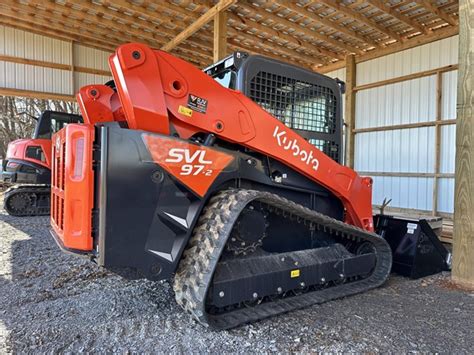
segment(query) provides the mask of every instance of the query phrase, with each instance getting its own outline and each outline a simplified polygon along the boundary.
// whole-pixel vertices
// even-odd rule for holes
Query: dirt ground
[[[410,352],[472,353],[474,346],[474,294],[457,290],[450,286],[448,273],[414,281],[393,275],[385,286],[373,291],[301,310],[229,331],[215,332],[195,323],[175,305],[172,288],[169,282],[128,281],[100,269],[93,264],[76,256],[62,253],[57,247],[48,232],[48,217],[14,218],[0,210],[0,353],[51,352],[194,352],[244,353],[253,352]]]

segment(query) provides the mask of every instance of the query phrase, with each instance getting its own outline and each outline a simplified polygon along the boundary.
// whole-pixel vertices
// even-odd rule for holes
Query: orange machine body
[[[13,159],[27,161],[33,163],[38,164],[46,168],[50,169],[51,157],[51,141],[47,139],[18,139],[8,144],[7,154],[5,158],[8,160],[12,160]],[[28,148],[32,148],[37,150],[41,150],[41,152],[31,157],[28,153]]]

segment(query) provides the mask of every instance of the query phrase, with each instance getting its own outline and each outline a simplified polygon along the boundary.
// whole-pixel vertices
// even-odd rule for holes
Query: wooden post
[[[435,154],[434,171],[435,175],[433,179],[432,211],[432,215],[435,216],[438,211],[438,186],[439,184],[438,175],[440,172],[441,148],[441,130],[442,128],[440,124],[442,117],[442,85],[443,72],[437,72],[436,77],[437,78],[436,85],[436,115],[435,138]]]
[[[218,13],[214,17],[214,22],[213,45],[213,58],[214,62],[216,62],[223,58],[227,53],[227,13],[223,11]]]
[[[345,148],[345,165],[354,168],[354,159],[355,137],[355,115],[356,91],[353,89],[356,85],[356,68],[355,55],[351,54],[346,56],[346,82],[345,105],[345,115],[344,119],[346,127]]]
[[[71,81],[72,91],[71,95],[73,95],[73,97],[76,93],[75,91],[76,89],[75,70],[75,59],[74,61],[75,52],[74,45],[75,47],[74,41],[71,41]]]
[[[459,60],[458,83],[456,139],[455,195],[454,220],[453,257],[452,280],[467,288],[474,288],[474,85],[474,40],[473,36],[474,26],[474,3],[470,0],[459,0]]]

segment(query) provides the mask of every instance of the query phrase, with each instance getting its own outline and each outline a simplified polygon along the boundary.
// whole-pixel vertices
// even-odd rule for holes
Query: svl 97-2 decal
[[[225,167],[229,165],[234,158],[230,155],[220,151],[174,138],[149,134],[143,134],[143,139],[154,161],[174,177],[199,195],[204,196],[210,186]]]

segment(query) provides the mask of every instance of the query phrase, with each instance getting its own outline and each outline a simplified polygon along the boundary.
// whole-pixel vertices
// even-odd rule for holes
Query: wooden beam
[[[452,26],[458,26],[458,21],[451,16],[445,13],[435,6],[432,1],[420,0],[415,0],[416,2],[425,8],[430,12],[434,14],[438,17]]]
[[[402,14],[394,9],[386,2],[379,0],[368,0],[368,3],[398,20],[403,23],[422,33],[427,34],[430,32],[428,29],[412,19],[407,16]]]
[[[73,39],[77,40],[78,36],[85,37],[104,44],[104,47],[113,43],[118,43],[112,38],[104,38],[99,35],[90,29],[90,27],[80,31],[78,24],[74,23],[69,27],[62,17],[55,17],[51,14],[41,10],[19,4],[12,4],[11,7],[17,9],[15,10],[4,8],[1,9],[2,14],[2,18],[9,18],[14,21],[16,20],[29,23],[33,28],[36,26],[40,26],[51,29],[48,33],[67,33],[70,40]],[[24,6],[27,10],[24,12],[17,11],[21,8],[22,10]],[[4,0],[6,1],[0,5],[5,6],[5,3],[10,0]]]
[[[458,27],[449,27],[443,29],[435,30],[429,35],[422,35],[409,39],[402,43],[391,44],[385,48],[371,51],[363,55],[356,56],[356,64],[377,58],[408,49],[426,44],[446,38],[451,37],[458,34]],[[338,61],[338,62],[318,68],[317,71],[321,73],[327,73],[339,69],[344,68],[346,62],[342,61]]]
[[[121,23],[127,23],[122,27],[127,29],[131,26],[138,26],[141,30],[146,28],[150,32],[165,35],[169,38],[174,38],[180,32],[167,28],[168,25],[176,28],[190,24],[198,19],[199,15],[177,5],[170,3],[163,4],[156,1],[153,5],[158,9],[154,12],[141,6],[133,4],[123,0],[105,1],[99,4],[92,4],[87,0],[75,0],[73,4],[94,13],[102,13]],[[306,64],[326,64],[315,56],[326,56],[332,58],[339,56],[335,53],[307,42],[301,41],[287,34],[275,30],[268,26],[264,26],[254,21],[248,21],[232,13],[227,13],[229,22],[228,31],[229,38],[241,37],[257,45],[263,45],[280,60],[290,62],[297,61],[301,58]],[[195,44],[200,48],[212,50],[212,42],[213,38],[205,33],[201,33],[198,40],[195,35],[187,39],[191,44]],[[170,22],[169,18],[159,13],[164,11],[171,12],[176,16],[185,17],[180,23]],[[118,11],[113,11],[105,6],[110,6],[128,12],[133,12],[133,17]],[[311,56],[303,55],[295,50],[299,48],[312,52]],[[201,8],[208,10],[203,6],[199,6],[195,9]],[[162,23],[166,25],[157,25],[156,22]],[[245,47],[240,47],[239,50],[245,49]],[[211,41],[207,43],[202,40]],[[289,56],[288,59],[282,56]],[[246,33],[250,31],[254,34]]]
[[[384,210],[387,214],[396,216],[398,214],[402,214],[410,216],[419,215],[423,215],[430,216],[430,211],[417,209],[405,208],[387,206]],[[438,216],[443,218],[443,230],[448,224],[452,223],[453,214],[449,213],[439,212]],[[381,205],[373,204],[373,210],[377,213],[380,209]]]
[[[90,21],[91,14],[88,19],[82,11],[72,9],[65,4],[61,5],[46,1],[30,0],[30,6],[18,4],[11,0],[4,0],[12,8],[23,12],[23,14],[30,13],[29,17],[23,16],[33,23],[46,25],[51,17],[55,15],[54,19],[60,22],[62,31],[68,31],[72,33],[77,33],[81,31],[87,32],[89,36],[99,39],[107,37],[116,44],[112,47],[116,47],[124,42],[137,41],[143,42],[154,47],[160,42],[150,32],[140,31],[131,27],[128,29],[119,23],[105,19],[97,19],[97,22],[107,25],[107,28],[98,27],[94,24],[82,22],[86,19]],[[200,48],[185,48],[182,50],[190,52],[187,56],[179,55],[185,59],[199,55],[212,58],[211,54],[204,51]],[[36,8],[36,5],[40,5],[50,11],[50,12]],[[60,14],[59,16],[51,13],[53,11]],[[43,20],[36,19],[36,17],[42,18]],[[109,30],[114,28],[116,31]]]
[[[106,76],[110,77],[111,76],[111,72],[106,70],[97,69],[79,66],[74,65],[73,67],[73,71],[82,73],[86,73],[90,74]]]
[[[357,91],[365,90],[382,86],[384,86],[400,82],[411,80],[433,75],[458,69],[458,64],[453,64],[455,65],[450,65],[434,69],[428,70],[407,75],[393,78],[371,83],[358,86],[355,87],[354,90]]]
[[[277,31],[270,27],[262,25],[255,21],[250,21],[232,13],[227,14],[229,22],[228,34],[231,39],[239,36],[250,42],[257,44],[264,44],[266,48],[271,48],[271,52],[278,56],[287,55],[281,50],[294,50],[300,48],[313,53],[310,55],[325,56],[330,58],[339,57],[337,53],[326,50],[311,43],[306,41],[302,41],[280,31]],[[165,35],[173,39],[178,33],[164,26],[157,26],[152,24],[152,21],[162,22],[167,25],[170,25],[170,20],[157,13],[166,11],[171,12],[176,16],[184,17],[184,20],[178,24],[174,23],[172,26],[176,28],[184,25],[188,25],[199,18],[199,15],[177,5],[170,3],[162,4],[156,1],[153,5],[157,8],[156,12],[150,11],[144,7],[132,4],[122,0],[114,0],[112,4],[106,1],[102,5],[109,5],[115,7],[120,7],[125,11],[130,12],[131,9],[136,15],[149,19],[149,22],[134,16],[135,24],[159,33],[167,34]],[[113,11],[98,5],[93,5],[87,0],[75,0],[73,4],[80,4],[80,6],[92,11],[96,12],[98,7],[105,13],[113,18],[117,18],[120,22],[127,21],[129,16],[123,14],[117,11]],[[212,52],[212,45],[204,44],[193,36],[188,39],[191,43],[195,43],[202,48],[209,48]],[[199,37],[204,40],[212,41],[212,38],[205,33],[201,33]],[[296,60],[302,55],[297,52],[290,55],[291,61]],[[326,64],[319,59],[312,57],[310,63]],[[290,60],[280,56],[279,60],[290,62]],[[199,6],[195,9],[202,7],[207,11],[207,7]],[[156,26],[156,28],[150,28],[150,25]],[[307,62],[308,55],[307,58],[302,58]],[[251,31],[253,34],[246,33]],[[239,50],[246,49],[241,47]],[[185,6],[184,2],[180,4]]]
[[[303,62],[299,60],[293,60],[291,57],[283,58],[275,54],[275,52],[272,52],[270,48],[266,47],[263,43],[256,45],[251,42],[251,44],[244,43],[245,41],[238,42],[234,39],[230,38],[229,37],[228,42],[228,47],[234,51],[242,51],[242,50],[251,54],[262,55],[278,60],[287,62],[292,64],[296,64],[301,67],[309,70],[313,70],[311,65],[310,65],[305,61]],[[287,53],[290,53],[292,51],[287,50]]]
[[[453,178],[456,176],[451,173],[431,173],[409,172],[385,172],[363,171],[358,171],[359,174],[365,176],[369,176],[392,177],[401,177],[422,178],[420,177],[429,178]]]
[[[15,96],[31,98],[43,99],[60,100],[64,101],[75,102],[75,96],[71,95],[68,95],[53,93],[36,91],[26,90],[7,88],[0,88],[0,95],[7,96]]]
[[[354,160],[355,136],[354,131],[355,127],[356,93],[353,89],[356,83],[356,69],[355,56],[351,54],[346,57],[346,82],[345,105],[345,113],[344,120],[346,125],[345,154],[345,165],[354,168]]]
[[[238,0],[220,0],[217,4],[210,9],[184,30],[181,32],[174,38],[165,45],[160,48],[165,51],[169,51],[191,36],[214,18],[214,16],[220,12],[227,10],[231,6],[235,4]]]
[[[71,71],[71,65],[65,64],[56,63],[52,62],[36,60],[18,57],[6,55],[0,55],[0,61],[3,61],[13,63],[21,64],[38,66],[48,68],[55,69]]]
[[[73,37],[69,35],[64,34],[60,31],[56,30],[51,30],[51,26],[46,28],[39,26],[33,26],[27,23],[22,22],[18,19],[14,20],[6,17],[4,18],[0,17],[0,24],[11,28],[36,34],[63,41],[77,41],[81,45],[85,47],[106,51],[110,51],[113,50],[113,46],[109,45],[105,46],[93,40],[85,38],[81,38],[77,36]]]
[[[213,47],[213,59],[215,63],[227,55],[227,16],[226,12],[222,11],[214,15],[213,38],[214,36]]]
[[[299,48],[311,51],[320,56],[327,56],[331,58],[338,55],[337,54],[313,45],[308,42],[303,42],[287,34],[275,30],[268,26],[264,26],[254,21],[248,21],[232,13],[227,13],[229,23],[227,31],[230,38],[240,37],[255,46],[259,46],[265,49],[269,53],[273,53],[269,56],[282,61],[291,62],[303,62],[302,66],[311,69],[310,65],[315,63],[324,64],[324,62],[311,55],[311,56],[297,52],[292,52]],[[112,2],[105,1],[103,5],[109,5],[113,7],[119,7],[128,12],[131,10],[141,17],[149,19],[150,21],[145,21],[139,18],[135,17],[138,25],[144,28],[149,27],[152,21],[156,21],[170,24],[169,20],[156,12],[152,12],[141,6],[135,5],[122,0],[115,0]],[[195,21],[199,18],[199,15],[172,3],[166,3],[166,6],[156,1],[155,5],[158,11],[171,11],[175,16],[186,17],[183,21],[178,24],[181,26],[191,24],[188,20]],[[102,11],[108,15],[121,21],[128,21],[128,16],[116,11],[112,11],[105,8]],[[95,12],[100,5],[94,5],[85,0],[75,0],[74,3],[78,3],[85,8]],[[171,37],[176,37],[177,33],[163,26],[159,26],[153,25],[157,27],[153,31],[160,31]],[[187,39],[192,43],[196,44],[201,48],[209,48],[212,52],[212,44],[207,44],[193,37]],[[238,41],[234,41],[234,48],[238,50],[248,50],[248,47],[240,45]],[[214,39],[203,32],[199,37],[203,40],[207,40],[211,41]],[[172,27],[178,27],[175,22]],[[252,30],[252,34],[246,33]],[[184,2],[180,4],[185,6]]]
[[[398,34],[385,27],[381,25],[375,21],[361,14],[347,6],[342,5],[338,2],[334,0],[320,0],[316,2],[321,3],[342,13],[348,17],[358,21],[370,27],[375,29],[380,32],[400,42],[403,41],[402,37]]]
[[[139,23],[142,25],[147,22],[128,15],[122,15],[116,11],[108,10],[99,5],[95,5],[87,1],[77,0],[72,3],[66,1],[63,5],[48,1],[30,0],[31,5],[40,5],[52,11],[60,13],[65,20],[66,23],[80,27],[92,28],[93,32],[104,36],[108,35],[121,37],[120,43],[127,41],[137,41],[146,43],[153,47],[158,47],[164,42],[168,41],[170,36],[174,36],[176,32],[164,27],[159,27],[150,23],[146,29],[133,27]],[[198,40],[196,43],[183,47],[183,51],[188,52],[186,57],[179,55],[185,59],[198,56],[211,59],[210,46]],[[73,3],[76,6],[81,6],[80,10],[71,7]],[[103,18],[104,13],[105,14],[109,16],[113,19]],[[105,28],[97,26],[98,23],[107,27]],[[87,10],[95,14],[89,13],[83,10]]]
[[[163,32],[167,35],[175,36],[178,33],[165,27],[161,29],[157,27],[153,27],[152,21],[147,22],[137,18],[135,24],[133,17],[121,13],[117,11],[113,11],[98,5],[82,0],[77,0],[73,3],[80,6],[82,10],[76,10],[69,7],[67,0],[65,4],[60,4],[49,2],[43,2],[36,0],[30,0],[32,5],[41,4],[52,11],[62,13],[63,17],[75,19],[86,19],[90,20],[92,14],[105,14],[115,20],[100,19],[96,20],[104,24],[109,28],[113,28],[125,33],[130,32],[137,35],[149,36],[149,32],[159,33]],[[210,64],[212,58],[212,54],[204,52],[204,48],[212,51],[212,42],[208,43],[198,39],[193,38],[188,45],[182,47],[178,55],[184,59],[194,62],[199,62],[204,66]],[[292,61],[295,55],[295,53],[283,46],[275,46],[266,41],[262,45],[272,53],[280,55],[287,55],[290,59],[275,56],[277,59],[285,61]],[[255,42],[256,37],[240,32],[234,30],[232,34]],[[300,54],[301,59],[305,60],[305,63],[319,62],[312,57]],[[132,25],[140,24],[142,26],[149,23],[147,31],[131,28]],[[75,20],[74,26],[85,26],[88,30],[95,27],[88,24],[83,24]],[[103,34],[109,33],[106,29],[100,28],[96,28],[96,32]],[[197,59],[195,54],[205,56],[206,60]],[[213,38],[204,34],[200,37],[211,40]],[[89,13],[89,18],[84,16],[85,10]],[[43,16],[46,16],[42,10],[37,11]],[[310,67],[307,63],[303,66]],[[138,10],[136,5],[133,9]],[[37,8],[32,8],[34,12]],[[155,39],[148,37],[152,41]],[[182,52],[187,52],[185,56]]]
[[[474,3],[470,0],[460,0],[459,12],[460,24],[459,53],[458,88],[457,101],[456,154],[455,175],[454,229],[452,279],[461,285],[474,289],[474,122],[473,118],[474,114],[474,68],[474,40],[473,36],[474,28]]]
[[[309,68],[316,63],[321,63],[317,59],[306,54],[294,51],[295,50],[288,49],[282,46],[278,46],[277,48],[273,46],[269,46],[266,41],[262,41],[255,43],[255,37],[249,35],[243,34],[239,34],[239,36],[245,39],[241,42],[248,42],[252,43],[256,47],[261,47],[266,49],[272,53],[274,53],[287,56],[286,62],[293,62],[297,61],[294,57],[296,56],[300,62],[303,62],[307,64],[306,66]],[[235,38],[228,40],[237,45],[239,43]],[[249,41],[247,37],[252,37]]]
[[[288,1],[278,0],[277,2],[279,6],[283,7],[290,10],[307,19],[313,22],[319,23],[338,32],[339,32],[370,46],[378,47],[380,45],[378,43],[366,36],[365,36],[335,22],[322,17],[315,13],[306,9],[305,7],[298,5],[298,2],[294,0]]]
[[[456,124],[456,119],[448,119],[446,120],[440,120],[421,122],[405,124],[395,125],[383,126],[363,128],[353,129],[353,133],[357,134],[362,133],[376,132],[385,131],[397,130],[408,129],[438,126],[451,125]]]
[[[230,23],[236,30],[228,28],[230,37],[242,36],[245,35],[247,40],[252,40],[257,44],[261,44],[263,39],[265,39],[265,43],[267,44],[275,43],[275,48],[283,48],[296,51],[298,49],[304,50],[306,52],[310,52],[313,57],[311,62],[313,63],[325,64],[328,60],[322,60],[318,57],[339,58],[343,58],[342,55],[324,48],[301,38],[297,38],[282,31],[278,31],[269,26],[263,25],[253,20],[235,15],[231,13],[229,17]],[[297,52],[292,55],[292,58],[297,59],[299,53]],[[248,31],[252,34],[247,35]],[[280,45],[282,41],[284,45]]]
[[[63,40],[65,41],[74,40],[87,46],[93,47],[98,49],[111,51],[114,47],[113,42],[109,41],[108,43],[90,38],[78,33],[73,34],[57,29],[51,29],[51,21],[47,27],[37,22],[33,23],[28,20],[24,20],[24,15],[20,20],[17,15],[16,17],[0,16],[0,24],[22,30],[51,37],[57,39]]]
[[[261,8],[259,8],[242,3],[239,4],[239,7],[244,9],[251,14],[256,14],[260,15],[264,19],[268,19],[272,21],[276,24],[280,24],[287,27],[287,31],[290,29],[294,29],[295,33],[302,33],[310,38],[314,38],[332,45],[338,48],[340,48],[350,53],[361,53],[362,50],[351,44],[347,44],[341,41],[334,39],[329,36],[310,29],[300,25],[274,13],[265,10],[265,8],[268,8],[273,5],[273,1],[267,1],[262,2]],[[291,31],[291,32],[293,36],[293,31]]]
[[[71,65],[51,62],[45,61],[36,60],[5,55],[0,55],[0,61],[36,66],[55,69],[79,72],[84,73],[106,76],[111,76],[110,70],[108,71],[97,69],[79,66],[75,66],[71,67]]]

